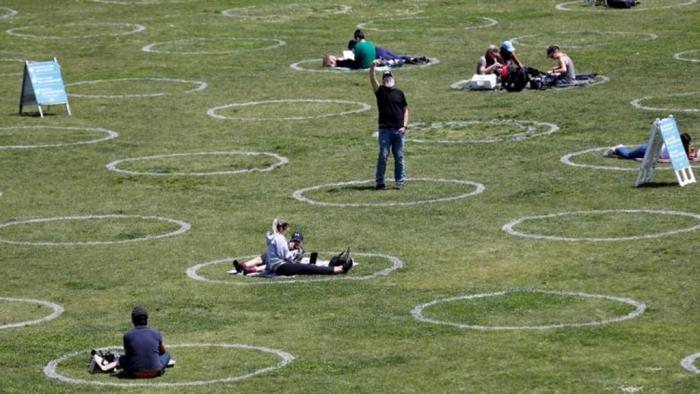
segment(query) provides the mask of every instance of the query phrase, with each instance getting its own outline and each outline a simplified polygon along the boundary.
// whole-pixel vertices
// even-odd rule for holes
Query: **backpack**
[[[513,70],[509,70],[506,78],[502,82],[503,87],[508,91],[513,92],[517,92],[523,90],[527,85],[530,79],[528,74],[525,69],[521,68],[517,68]]]
[[[91,357],[90,362],[88,370],[91,374],[102,372],[108,373],[115,372],[118,362],[118,357],[113,353],[109,351],[95,350],[91,350]]]
[[[635,0],[607,0],[607,6],[611,8],[631,8],[639,4],[639,2]]]
[[[350,249],[349,247],[344,251],[340,252],[339,254],[332,257],[328,265],[330,267],[341,266],[345,264],[349,259],[350,261]]]

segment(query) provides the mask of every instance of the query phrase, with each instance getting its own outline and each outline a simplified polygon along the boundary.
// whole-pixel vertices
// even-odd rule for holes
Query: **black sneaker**
[[[350,271],[354,264],[353,259],[349,259],[342,265],[342,269],[343,273],[346,273]]]
[[[243,271],[243,270],[238,260],[236,259],[234,259],[232,264],[236,271],[237,272],[239,273]]]
[[[382,190],[386,189],[386,188],[385,184],[376,184],[375,189],[378,190]]]

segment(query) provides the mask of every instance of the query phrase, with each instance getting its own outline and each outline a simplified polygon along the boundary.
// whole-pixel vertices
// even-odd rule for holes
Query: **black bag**
[[[515,70],[511,69],[508,74],[506,79],[502,83],[503,87],[508,91],[513,92],[517,92],[522,90],[526,87],[528,83],[530,78],[528,74],[525,69],[521,68],[516,68]]]
[[[333,256],[330,261],[328,265],[331,267],[340,266],[344,265],[350,258],[350,249],[349,247],[344,251],[343,251],[337,255]]]
[[[635,0],[607,0],[607,6],[611,8],[631,8],[639,4],[639,2]]]

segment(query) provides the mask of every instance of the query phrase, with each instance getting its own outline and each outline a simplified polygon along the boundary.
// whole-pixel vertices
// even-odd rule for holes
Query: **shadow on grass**
[[[679,186],[677,182],[653,182],[649,183],[646,183],[639,186],[636,188],[661,188],[668,187]]]
[[[344,191],[365,191],[369,190],[376,191],[375,186],[371,185],[350,185],[352,186],[347,186],[340,188],[332,188],[327,190],[326,193],[336,193]]]

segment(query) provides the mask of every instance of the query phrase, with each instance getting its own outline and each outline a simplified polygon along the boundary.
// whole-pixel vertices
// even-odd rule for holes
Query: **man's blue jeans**
[[[616,149],[616,153],[623,158],[628,159],[636,159],[644,157],[647,149],[647,145],[643,144],[633,149],[628,148],[624,146]]]
[[[379,151],[376,169],[376,185],[385,185],[384,178],[386,168],[386,164],[389,154],[389,148],[393,154],[395,163],[394,170],[394,178],[397,186],[402,186],[405,179],[405,174],[403,158],[403,149],[405,136],[400,133],[398,129],[388,128],[379,128],[378,135]]]

